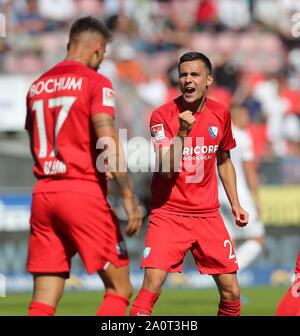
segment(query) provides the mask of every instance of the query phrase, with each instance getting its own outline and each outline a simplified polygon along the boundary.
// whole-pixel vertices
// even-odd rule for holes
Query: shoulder
[[[92,99],[96,96],[97,101],[99,96],[103,98],[102,99],[103,106],[110,106],[115,107],[115,92],[112,84],[110,80],[106,77],[101,74],[91,70],[92,71],[88,85],[89,89],[88,90],[88,94]]]
[[[88,69],[88,70],[92,71],[89,73],[89,77],[92,83],[96,84],[94,85],[99,85],[105,87],[105,86],[111,88],[112,88],[112,83],[110,79],[109,79],[105,76],[95,71]]]
[[[56,67],[56,66],[48,70],[38,77],[32,82],[31,83],[28,90],[27,95],[27,100],[33,96],[35,91],[35,89],[39,84],[39,82],[42,82],[47,80],[47,77],[51,76],[52,72],[53,74],[53,69],[57,68]],[[42,83],[39,85],[43,86],[44,84]]]
[[[108,78],[94,70],[86,66],[79,62],[70,62],[64,61],[59,63],[54,67],[45,73],[43,76],[46,76],[59,73],[59,74],[66,73],[73,73],[77,75],[77,76],[84,77],[90,84],[90,82],[95,85],[112,86],[111,82]]]
[[[36,84],[40,81],[50,76],[51,76],[51,75],[55,69],[56,69],[57,65],[49,69],[42,74],[34,80],[31,84],[31,86],[35,85]]]
[[[175,99],[170,101],[162,105],[156,109],[152,112],[151,118],[155,118],[159,117],[163,119],[165,119],[172,116],[173,112],[177,110],[178,108],[177,98]]]
[[[228,109],[224,105],[217,101],[210,98],[207,98],[206,103],[207,101],[207,106],[212,112],[220,117],[225,118],[226,118],[230,117],[230,113]]]

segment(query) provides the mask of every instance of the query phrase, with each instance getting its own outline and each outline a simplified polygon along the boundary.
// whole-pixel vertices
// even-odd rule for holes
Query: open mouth
[[[191,94],[195,92],[195,88],[191,87],[186,87],[184,91],[186,94]]]

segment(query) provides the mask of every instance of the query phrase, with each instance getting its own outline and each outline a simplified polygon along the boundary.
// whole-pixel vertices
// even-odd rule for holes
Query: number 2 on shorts
[[[229,246],[229,260],[236,258],[235,254],[233,252],[232,242],[230,240],[226,240],[225,239],[224,244],[225,249],[228,244]]]

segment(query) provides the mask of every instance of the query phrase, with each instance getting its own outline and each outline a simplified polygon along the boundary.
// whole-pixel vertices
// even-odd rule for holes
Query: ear
[[[212,82],[213,84],[213,75],[209,74],[207,78],[207,83],[206,84],[208,87],[211,86]]]
[[[94,54],[95,54],[97,58],[98,56],[100,51],[99,48],[95,48],[94,50]]]
[[[97,50],[99,53],[103,51],[101,50],[104,50],[106,45],[104,41],[99,41],[97,44]]]

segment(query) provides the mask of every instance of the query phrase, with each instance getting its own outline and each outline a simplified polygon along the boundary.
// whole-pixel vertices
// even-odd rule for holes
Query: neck
[[[205,107],[206,95],[204,94],[201,99],[198,100],[194,102],[189,104],[190,103],[185,102],[184,98],[183,101],[183,105],[185,110],[190,110],[193,114],[196,113],[202,112],[202,111],[204,108]]]
[[[85,65],[87,65],[87,62],[82,59],[81,57],[77,56],[71,56],[67,55],[65,59],[65,61],[68,61],[79,62]]]
[[[86,66],[88,65],[88,60],[89,56],[87,53],[86,46],[85,46],[81,44],[80,45],[72,46],[68,51],[67,55],[65,59],[67,61],[72,61],[79,62]]]

